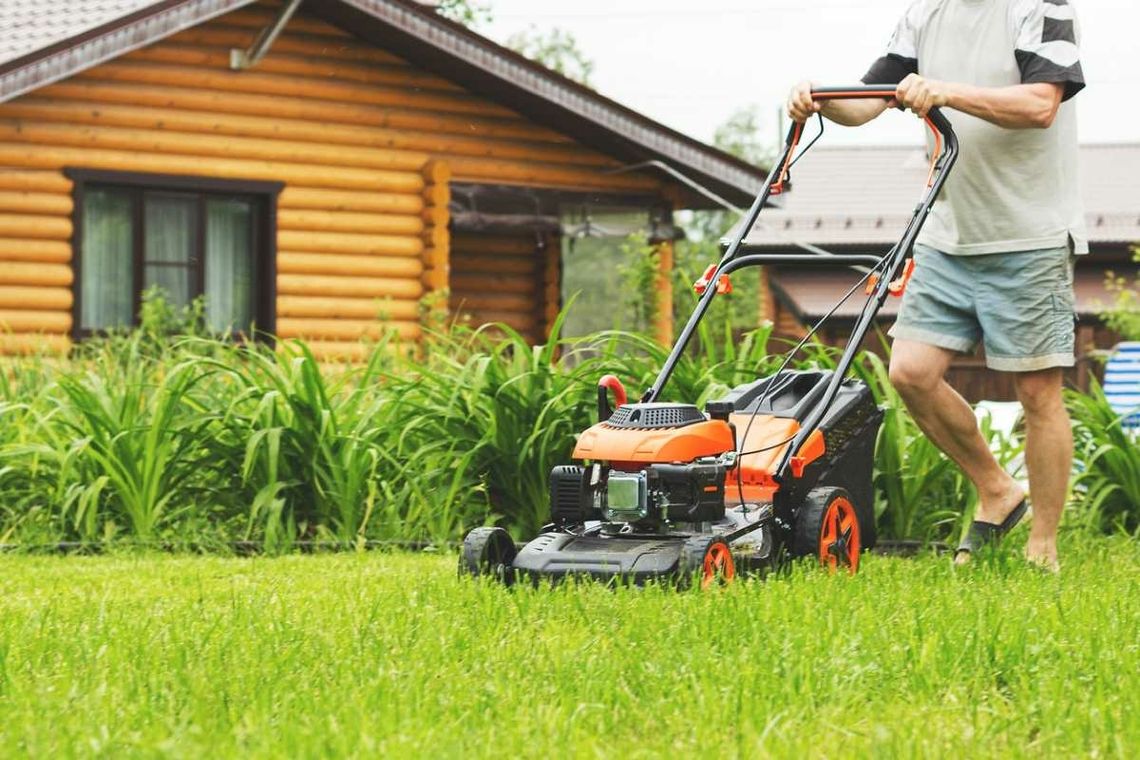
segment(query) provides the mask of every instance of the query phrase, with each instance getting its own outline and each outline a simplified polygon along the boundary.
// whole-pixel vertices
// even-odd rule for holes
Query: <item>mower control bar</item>
[[[902,273],[908,259],[912,256],[914,243],[958,155],[958,141],[949,120],[935,107],[927,115],[925,122],[934,135],[934,147],[930,174],[924,194],[898,244],[881,260],[871,257],[881,269],[874,288],[853,328],[851,337],[824,396],[804,421],[797,435],[786,449],[775,471],[778,476],[785,472],[792,457],[816,428],[832,403],[862,341],[890,292],[891,283]],[[805,125],[797,123],[789,130],[782,153],[775,164],[779,169],[770,173],[713,273],[705,279],[716,283],[720,276],[747,266],[786,263],[805,264],[812,256],[776,256],[754,255],[740,256],[742,246],[771,195],[782,191]],[[642,398],[643,403],[657,400],[719,288],[709,287],[705,291],[674,345],[660,373]],[[859,99],[894,99],[896,91],[895,85],[857,85],[848,87],[826,87],[813,90],[813,97],[818,100]],[[814,263],[825,265],[850,265],[850,256],[820,256]]]

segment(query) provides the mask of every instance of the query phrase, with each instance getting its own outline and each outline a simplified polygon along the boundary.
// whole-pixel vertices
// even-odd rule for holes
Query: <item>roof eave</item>
[[[256,0],[164,0],[42,49],[34,51],[0,65],[0,103],[60,80],[228,12],[249,4]]]
[[[409,0],[307,0],[305,7],[329,21],[422,66],[501,103],[534,120],[630,164],[659,160],[699,185],[741,206],[752,199],[767,177],[763,170],[664,126],[475,33]],[[0,65],[0,103],[42,87],[246,5],[256,0],[158,0],[150,5],[75,36]],[[710,207],[709,199],[678,182],[688,207]]]
[[[408,0],[313,0],[308,9],[334,24],[483,95],[492,98],[542,124],[574,135],[577,140],[632,164],[650,160],[662,160],[701,185],[739,205],[752,201],[767,175],[761,169],[668,128]]]

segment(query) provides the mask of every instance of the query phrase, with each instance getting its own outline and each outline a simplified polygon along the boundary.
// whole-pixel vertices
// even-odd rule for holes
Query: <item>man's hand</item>
[[[916,74],[910,74],[897,85],[895,101],[890,105],[898,105],[910,110],[921,118],[925,118],[933,107],[945,107],[948,103],[948,97],[945,84],[939,81],[925,78]]]
[[[817,101],[812,98],[813,82],[803,81],[794,87],[789,96],[787,106],[788,115],[797,123],[804,123],[814,115],[819,114],[834,122],[847,126],[858,126],[875,118],[885,110],[887,105],[885,100],[831,100]]]
[[[794,87],[789,95],[787,106],[788,115],[794,121],[801,124],[805,122],[821,110],[821,104],[813,99],[812,95],[813,83],[809,81],[802,81]]]

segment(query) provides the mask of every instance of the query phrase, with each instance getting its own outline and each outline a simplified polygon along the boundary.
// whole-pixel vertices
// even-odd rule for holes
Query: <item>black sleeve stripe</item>
[[[1034,53],[1016,49],[1015,54],[1021,73],[1022,83],[1026,84],[1037,83],[1052,83],[1064,85],[1063,101],[1070,99],[1086,86],[1082,68],[1079,62],[1067,67],[1060,66],[1047,58]]]
[[[1044,3],[1059,6],[1064,6],[1068,5],[1068,0],[1044,0]]]
[[[1042,39],[1043,43],[1059,41],[1063,41],[1076,44],[1076,39],[1074,23],[1073,19],[1057,19],[1046,16],[1044,20]]]
[[[876,60],[861,80],[865,84],[898,84],[909,74],[918,73],[918,59],[908,58],[894,54],[889,54]]]

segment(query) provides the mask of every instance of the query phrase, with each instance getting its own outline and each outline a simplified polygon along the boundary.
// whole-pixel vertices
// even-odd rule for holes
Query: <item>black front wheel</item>
[[[517,553],[515,545],[507,531],[499,527],[482,527],[471,530],[465,538],[459,560],[459,576],[484,577],[499,581],[505,585],[511,585],[514,580],[513,562]]]
[[[707,589],[713,586],[728,585],[735,580],[735,562],[728,545],[722,537],[697,535],[687,539],[683,545],[679,559],[678,572],[678,580],[681,586],[686,587],[695,582],[702,589]]]

